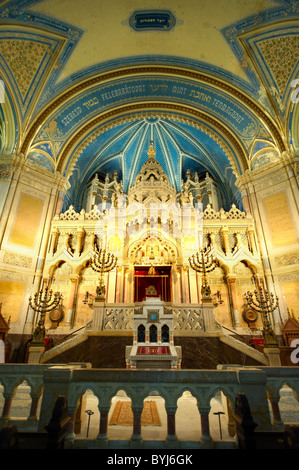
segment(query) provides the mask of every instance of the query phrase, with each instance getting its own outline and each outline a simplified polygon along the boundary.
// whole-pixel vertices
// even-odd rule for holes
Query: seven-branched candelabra
[[[201,249],[189,259],[189,263],[191,268],[202,274],[202,288],[201,286],[202,300],[205,301],[212,301],[211,292],[210,286],[209,286],[207,278],[207,273],[212,272],[217,266],[217,260],[213,254],[210,247]]]
[[[41,287],[40,291],[34,294],[34,300],[30,295],[29,300],[29,304],[31,308],[35,311],[37,320],[37,325],[33,333],[33,343],[39,343],[43,344],[45,335],[45,322],[46,314],[52,311],[57,308],[60,303],[62,297],[60,292],[55,292],[54,294],[48,283],[45,288]]]
[[[260,286],[254,290],[254,294],[248,290],[244,295],[244,299],[248,306],[257,312],[261,314],[263,325],[264,342],[265,346],[272,347],[276,347],[277,345],[275,335],[270,322],[269,317],[278,307],[278,296],[274,297],[272,293],[269,294],[267,290],[263,290],[262,286]]]
[[[117,257],[116,257],[105,249],[98,249],[96,248],[92,257],[90,260],[90,264],[93,270],[100,274],[99,281],[99,285],[96,291],[96,300],[105,300],[105,292],[104,273],[113,270],[117,263]]]

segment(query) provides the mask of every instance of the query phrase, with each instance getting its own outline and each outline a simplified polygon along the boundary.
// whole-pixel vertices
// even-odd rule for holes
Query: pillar
[[[32,401],[31,404],[30,413],[28,419],[28,421],[38,421],[37,412],[38,405],[41,394],[42,393],[34,394],[32,392],[31,397]]]
[[[198,300],[199,305],[202,301],[201,292],[201,274],[200,276],[198,272],[196,272],[197,289],[198,299]]]
[[[29,348],[28,364],[38,364],[40,363],[40,359],[45,350],[45,345],[35,344],[33,342]]]
[[[201,441],[206,445],[210,446],[211,443],[212,445],[212,440],[210,434],[209,418],[210,408],[206,407],[208,408],[200,408],[199,410],[201,418],[201,426],[202,434]]]
[[[188,266],[182,266],[181,270],[182,288],[182,299],[183,303],[190,303],[189,286],[188,272],[189,268]]]
[[[142,407],[132,405],[133,417],[133,433],[131,437],[131,444],[139,444],[142,442],[141,427],[141,421]]]
[[[263,351],[266,356],[268,357],[269,361],[269,366],[275,367],[279,367],[281,366],[280,349],[277,347],[267,347],[266,343],[264,346],[265,346]]]
[[[177,407],[172,406],[174,407],[166,407],[167,417],[167,436],[166,440],[169,442],[177,441],[176,431],[175,416],[177,408]]]
[[[212,301],[206,301],[202,302],[202,311],[204,323],[204,327],[206,332],[212,332],[216,330],[216,325],[214,313],[214,305]]]
[[[104,302],[102,301],[95,301],[94,303],[94,307],[92,325],[92,330],[97,331],[101,331],[103,330],[104,316],[105,312],[104,311]]]
[[[160,345],[161,344],[162,338],[161,325],[158,325],[157,332],[157,341]]]
[[[9,187],[7,191],[6,198],[0,220],[0,245],[2,244],[2,240],[4,235],[8,218],[11,211],[11,207],[13,203],[20,177],[23,167],[25,163],[25,158],[20,155],[13,156],[13,161],[11,165],[11,178],[9,183]]]
[[[10,418],[10,412],[12,403],[13,395],[11,394],[6,394],[5,392],[3,393],[4,399],[4,404],[2,412],[1,421],[0,419],[1,424],[6,425]]]
[[[228,292],[230,300],[231,306],[232,318],[232,322],[234,327],[240,326],[239,315],[238,309],[237,306],[237,299],[235,283],[236,279],[233,277],[227,277],[226,279],[228,288]]]
[[[117,266],[116,269],[116,288],[115,299],[115,303],[121,303],[123,300],[123,291],[122,293],[123,287],[123,267],[121,266]]]
[[[75,419],[76,409],[71,408],[71,409],[68,410],[68,415],[70,418],[69,422],[67,424],[65,440],[65,448],[71,448],[74,446],[75,434],[74,429],[75,431]]]
[[[110,303],[115,303],[116,287],[116,275],[117,277],[116,269],[112,269],[114,270],[109,271],[108,276],[107,275],[108,279],[107,298],[107,302]]]
[[[171,271],[172,271],[171,276],[172,287],[172,291],[173,303],[176,304],[181,303],[181,295],[180,278],[180,274],[179,270],[175,267],[173,267]]]
[[[71,286],[69,299],[68,304],[67,317],[66,322],[66,326],[72,327],[74,317],[75,297],[78,286],[78,277],[70,277]]]
[[[123,293],[124,291],[124,296],[123,300],[125,304],[126,303],[128,302],[128,297],[129,281],[128,283],[129,270],[128,268],[124,268],[124,286]]]
[[[196,304],[198,303],[197,286],[197,281],[196,274],[198,273],[193,270],[189,269],[189,279],[191,303]]]
[[[274,421],[273,420],[273,425],[275,426],[279,426],[283,425],[283,424],[280,413],[279,404],[280,396],[274,396],[270,394],[269,397],[269,398],[271,405]]]
[[[108,406],[99,406],[100,416],[99,435],[98,433],[97,440],[101,441],[102,444],[107,444],[108,440],[108,416],[110,407]]]

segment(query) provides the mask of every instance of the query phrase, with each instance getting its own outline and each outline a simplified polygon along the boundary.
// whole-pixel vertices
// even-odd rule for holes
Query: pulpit
[[[160,297],[153,296],[146,297],[145,301],[140,304],[140,307],[135,308],[134,316],[133,337],[133,346],[126,346],[126,364],[128,369],[144,368],[149,369],[180,369],[181,365],[181,347],[174,346],[173,329],[173,315],[171,310],[165,307],[164,303]]]

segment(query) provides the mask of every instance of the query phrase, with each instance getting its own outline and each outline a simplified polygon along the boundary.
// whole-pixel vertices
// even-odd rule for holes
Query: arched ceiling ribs
[[[103,123],[106,124],[108,120],[117,117],[121,119],[125,113],[148,112],[163,112],[167,115],[174,112],[185,116],[186,120],[194,121],[196,127],[199,122],[203,122],[212,128],[216,129],[222,137],[223,145],[224,147],[227,140],[226,148],[233,147],[235,154],[239,159],[239,164],[234,163],[231,154],[229,158],[234,170],[238,174],[240,171],[237,167],[240,165],[241,172],[247,170],[248,166],[246,154],[241,142],[224,126],[218,121],[211,116],[205,114],[198,110],[193,108],[170,103],[138,103],[111,110],[107,113],[101,114],[89,122],[84,126],[67,141],[61,153],[57,167],[57,171],[63,173],[68,165],[70,156],[73,160],[73,166],[80,154],[76,151],[74,157],[72,154],[78,146],[80,141],[82,142],[85,136],[89,135],[90,131]]]
[[[159,128],[157,126],[157,133],[160,139],[162,148],[163,150],[164,157],[166,160],[167,165],[169,170],[168,173],[171,178],[170,184],[173,186],[175,185],[175,170],[169,158],[169,152],[167,151],[166,144],[162,135]]]
[[[199,151],[201,153],[206,157],[212,168],[214,168],[217,174],[217,175],[222,182],[223,179],[223,175],[215,159],[213,161],[212,157],[202,145],[193,137],[189,134],[188,133],[188,138]],[[169,126],[174,128],[177,132],[183,135],[183,131],[179,127],[174,124],[170,122],[168,124]],[[185,152],[184,152],[186,156],[187,156],[194,159],[196,161],[200,161],[195,157],[197,156],[189,154]],[[206,163],[202,162],[203,166]],[[181,148],[181,153],[183,153],[182,150]]]
[[[146,125],[143,129],[143,133],[139,143],[138,148],[136,151],[136,154],[139,155],[141,149],[144,143],[145,138],[147,133],[148,127],[149,129],[149,125],[147,122]],[[136,169],[136,165],[140,162],[135,159],[133,165],[133,166],[131,169],[129,181],[129,186],[132,186],[134,183],[135,177],[134,177]]]
[[[21,151],[25,156],[29,148],[35,137],[43,124],[60,109],[64,108],[76,97],[82,96],[91,90],[103,85],[117,83],[118,80],[133,76],[139,79],[143,77],[158,76],[162,79],[180,79],[194,83],[203,84],[210,87],[214,90],[219,90],[223,94],[239,102],[259,119],[271,134],[281,152],[285,150],[285,145],[274,120],[249,96],[234,87],[215,78],[196,71],[182,68],[164,67],[148,66],[146,67],[134,67],[101,74],[85,81],[75,86],[62,94],[52,102],[38,115],[25,136],[23,143],[21,147]],[[182,99],[179,103],[176,99],[176,104],[172,103],[173,107],[188,108],[192,115],[194,112],[201,113],[200,108],[197,107],[194,111],[190,111],[189,103]],[[145,100],[143,106],[155,106],[154,97],[152,102]],[[159,103],[161,107],[167,108],[169,105],[166,96],[165,101]],[[114,113],[115,109],[107,111],[102,110],[101,116]],[[206,119],[211,119],[217,121],[211,114],[206,114]],[[118,113],[122,106],[118,106]],[[246,169],[246,165],[244,161],[244,169]],[[86,124],[82,123],[83,128]]]
[[[111,159],[118,157],[122,155],[124,149],[123,148],[120,154],[109,155],[100,162],[101,157],[104,153],[106,151],[118,140],[125,136],[128,132],[133,132],[136,127],[140,126],[140,122],[133,122],[128,128],[122,129],[109,139],[99,150],[92,159],[90,163],[87,163],[85,170],[81,177],[84,180],[90,172],[96,171],[96,166],[103,165]],[[92,138],[96,138],[99,134],[95,133]],[[131,144],[128,141],[127,145]]]

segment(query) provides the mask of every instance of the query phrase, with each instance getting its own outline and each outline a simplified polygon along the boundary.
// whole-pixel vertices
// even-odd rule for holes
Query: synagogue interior
[[[299,4],[297,0],[141,0],[5,0],[0,2],[0,411],[0,441],[8,443],[4,431],[12,424],[27,447],[31,437],[43,447],[54,407],[60,403],[67,417],[62,445],[74,448],[154,446],[235,448],[246,445],[299,448],[299,185]],[[257,437],[248,439],[239,417],[249,408]]]

